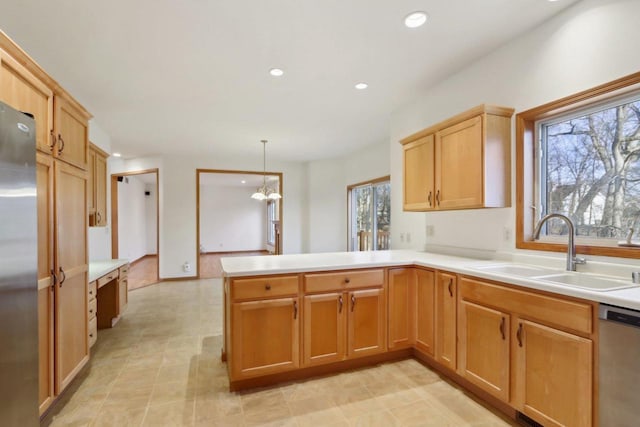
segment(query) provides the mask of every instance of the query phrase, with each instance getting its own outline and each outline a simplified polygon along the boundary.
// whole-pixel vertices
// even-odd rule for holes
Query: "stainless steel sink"
[[[630,281],[626,281],[605,276],[586,273],[572,273],[569,272],[565,273],[534,277],[536,279],[569,286],[597,291],[609,291],[634,287],[640,286]]]
[[[500,275],[538,280],[559,285],[604,292],[640,286],[630,281],[627,281],[613,277],[589,273],[570,272],[557,269],[551,269],[534,265],[505,263],[503,264],[480,265],[469,267],[475,270]]]
[[[556,274],[562,272],[559,270],[548,269],[546,268],[532,265],[520,264],[498,264],[494,265],[488,265],[472,267],[473,269],[498,274],[502,274],[511,276],[532,278],[530,277]]]

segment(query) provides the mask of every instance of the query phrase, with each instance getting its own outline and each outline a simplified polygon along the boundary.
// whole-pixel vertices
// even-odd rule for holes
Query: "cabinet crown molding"
[[[405,145],[431,134],[435,133],[442,129],[446,128],[460,122],[482,114],[487,114],[511,118],[513,115],[515,110],[512,108],[487,104],[482,104],[473,108],[458,114],[445,120],[426,128],[400,140],[400,144]]]

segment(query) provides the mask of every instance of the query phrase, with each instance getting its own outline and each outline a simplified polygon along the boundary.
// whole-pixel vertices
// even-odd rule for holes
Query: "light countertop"
[[[93,261],[89,263],[89,282],[92,282],[114,270],[119,268],[130,262],[126,259],[109,259],[107,260]]]
[[[225,277],[233,277],[278,274],[298,273],[310,271],[321,271],[414,265],[438,269],[471,276],[498,281],[533,289],[540,290],[633,309],[640,310],[640,286],[624,289],[608,291],[597,291],[558,284],[543,280],[478,270],[475,268],[493,264],[507,264],[502,260],[480,260],[472,258],[406,250],[393,250],[389,251],[347,252],[261,256],[229,257],[220,259]],[[613,273],[618,279],[630,281],[630,275],[625,271]],[[562,273],[563,260],[558,258],[552,267]],[[543,264],[546,268],[551,266]],[[606,274],[612,274],[610,270]]]

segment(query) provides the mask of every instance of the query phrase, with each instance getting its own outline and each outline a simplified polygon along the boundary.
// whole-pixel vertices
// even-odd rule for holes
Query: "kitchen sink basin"
[[[471,267],[474,269],[497,274],[501,274],[520,277],[526,277],[528,278],[536,276],[550,275],[560,273],[560,271],[532,265],[520,264],[498,264],[496,265],[490,265]]]
[[[566,273],[532,277],[536,279],[570,286],[597,291],[609,291],[634,287],[640,286],[630,281],[626,281],[609,277],[585,273],[572,273],[568,272]]]

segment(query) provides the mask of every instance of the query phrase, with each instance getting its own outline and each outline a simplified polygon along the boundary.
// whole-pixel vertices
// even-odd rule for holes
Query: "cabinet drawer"
[[[94,318],[89,321],[88,336],[89,334],[89,343],[90,347],[94,345],[97,339],[97,318],[94,317]]]
[[[277,277],[265,277],[249,279],[238,279],[232,280],[231,287],[231,292],[232,298],[237,300],[242,299],[268,298],[278,296],[293,295],[298,293],[298,276],[279,276]]]
[[[114,270],[106,275],[99,278],[97,282],[97,287],[99,288],[105,285],[114,279],[118,279],[118,270]]]
[[[484,282],[465,277],[460,282],[461,296],[463,300],[476,302],[508,312],[515,313],[547,324],[588,334],[593,333],[593,308],[592,304],[568,300],[561,297],[555,297]]]
[[[88,308],[88,319],[90,320],[96,317],[97,311],[97,299],[92,299],[94,300],[89,301]]]
[[[120,267],[119,272],[120,279],[121,278],[125,278],[128,276],[128,272],[130,267],[129,263],[124,266]]]
[[[88,288],[88,300],[90,301],[95,299],[97,294],[97,282],[95,281],[91,282],[90,281]]]
[[[384,269],[377,269],[375,270],[362,270],[346,271],[334,273],[305,274],[305,292],[322,292],[335,290],[382,286],[384,283]]]

